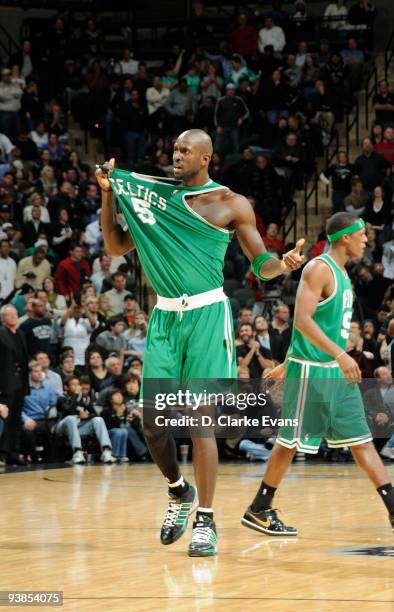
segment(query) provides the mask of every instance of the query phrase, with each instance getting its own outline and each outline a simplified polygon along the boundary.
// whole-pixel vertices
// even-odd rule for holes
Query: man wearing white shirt
[[[40,352],[35,355],[35,359],[40,365],[42,369],[43,380],[49,384],[55,391],[59,396],[63,394],[63,383],[60,375],[52,370],[50,368],[50,359],[47,353],[43,352]]]
[[[125,288],[126,283],[126,279],[125,275],[121,272],[115,272],[112,276],[112,280],[113,288],[103,294],[107,296],[109,303],[110,309],[116,314],[123,312],[123,305],[125,296],[130,293]]]
[[[46,130],[44,121],[38,121],[36,125],[36,129],[30,132],[30,136],[33,141],[36,145],[38,149],[42,149],[44,146],[48,145],[48,133]]]
[[[8,137],[4,134],[0,133],[0,163],[5,163],[9,158],[10,153],[12,152],[15,147],[15,146]]]
[[[23,92],[22,88],[19,85],[12,82],[11,71],[7,68],[3,68],[2,73],[2,82],[0,82],[0,131],[8,136],[11,140],[18,137],[20,132],[20,123],[19,112],[21,108],[21,99]]]
[[[336,0],[336,2],[330,3],[326,8],[324,13],[324,17],[328,19],[328,28],[333,30],[338,29],[343,29],[346,24],[348,12],[347,8],[344,6],[345,0]],[[339,19],[342,17],[344,19]]]
[[[14,290],[14,286],[17,268],[15,261],[9,256],[10,246],[8,239],[2,239],[0,242],[0,298],[5,299]]]
[[[139,62],[133,59],[133,55],[128,48],[124,50],[123,58],[115,67],[115,73],[123,75],[127,74],[132,75],[136,74],[138,72],[138,68]]]
[[[90,253],[95,253],[97,240],[101,232],[100,227],[101,212],[101,208],[97,210],[97,219],[86,226],[85,231],[84,242],[88,245]]]
[[[106,277],[110,275],[111,257],[105,254],[102,254],[99,259],[100,263],[100,269],[92,275],[90,279],[92,283],[96,290],[97,295],[102,292],[102,288],[103,282]]]
[[[127,260],[122,256],[111,256],[110,258],[111,262],[110,264],[109,273],[112,274],[117,271],[120,265],[123,264],[127,263]],[[97,257],[93,262],[92,270],[93,274],[100,271],[101,267],[100,262],[100,257]]]
[[[286,45],[286,41],[284,32],[281,27],[275,26],[271,17],[266,17],[264,27],[259,31],[258,38],[258,45],[260,53],[264,53],[264,48],[268,45],[272,45],[275,53],[281,53]]]
[[[154,76],[153,81],[153,86],[148,88],[146,92],[146,97],[149,115],[153,114],[161,108],[163,107],[166,100],[170,93],[169,89],[163,86],[160,76]]]

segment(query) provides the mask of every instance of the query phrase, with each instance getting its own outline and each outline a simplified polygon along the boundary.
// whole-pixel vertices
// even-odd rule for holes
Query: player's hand
[[[337,359],[338,364],[343,373],[348,384],[361,384],[361,371],[356,361],[346,353],[342,353]]]
[[[305,263],[306,259],[301,253],[301,250],[306,240],[302,238],[302,239],[298,240],[294,249],[284,254],[282,258],[282,261],[284,265],[284,269],[289,272],[293,271],[301,267]]]
[[[2,417],[4,419],[8,417],[9,411],[8,406],[5,404],[0,404],[0,417]]]
[[[102,190],[107,192],[112,189],[111,184],[108,179],[111,173],[115,166],[115,159],[111,158],[107,164],[109,169],[108,173],[104,172],[101,168],[97,168],[96,172],[95,174],[99,185]]]
[[[274,368],[264,373],[263,378],[264,381],[275,381],[284,379],[285,375],[285,363],[280,364]]]

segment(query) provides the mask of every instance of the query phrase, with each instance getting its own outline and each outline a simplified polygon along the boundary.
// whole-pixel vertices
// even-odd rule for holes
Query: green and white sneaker
[[[212,518],[202,515],[201,514],[193,524],[192,539],[188,551],[188,555],[192,557],[202,557],[217,555],[217,537],[215,524]]]
[[[180,498],[169,494],[169,502],[161,530],[160,537],[161,543],[165,545],[171,544],[178,540],[184,533],[186,531],[189,517],[195,511],[198,506],[198,501],[196,488],[190,484],[188,489]]]

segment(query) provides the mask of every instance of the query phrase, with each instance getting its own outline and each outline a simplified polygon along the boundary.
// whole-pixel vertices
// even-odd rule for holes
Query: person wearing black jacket
[[[65,379],[64,384],[65,394],[57,399],[57,416],[58,420],[51,431],[57,436],[67,436],[69,443],[73,450],[73,463],[78,464],[86,463],[82,450],[82,445],[81,438],[93,435],[95,435],[100,445],[102,451],[101,460],[104,463],[114,463],[116,461],[111,452],[112,446],[104,420],[100,417],[96,415],[94,404],[93,396],[90,391],[90,382],[88,378],[79,380],[74,374]]]
[[[304,155],[302,147],[298,141],[297,135],[291,131],[287,136],[285,143],[279,143],[274,153],[274,157],[277,165],[284,168],[284,196],[286,205],[292,201],[294,189],[302,189],[303,185],[304,163]]]
[[[4,427],[3,434],[0,440],[0,454],[9,464],[23,462],[19,455],[20,447],[20,440],[22,423],[21,418],[24,397],[29,394],[28,367],[28,352],[24,333],[17,328],[18,314],[14,306],[7,304],[1,310],[0,346],[1,364],[0,389],[0,403],[8,406],[8,416],[4,421]]]
[[[336,163],[331,165],[328,169],[321,173],[320,177],[327,185],[329,182],[328,180],[331,176],[332,182],[332,203],[333,207],[332,214],[345,210],[344,203],[344,199],[351,191],[351,181],[355,174],[355,169],[354,165],[349,163],[348,157],[346,151],[339,151],[337,158]]]
[[[363,188],[372,193],[376,186],[380,186],[383,182],[388,165],[384,157],[374,152],[372,140],[368,137],[365,137],[362,141],[362,153],[355,161],[355,169],[362,182]]]
[[[41,206],[32,206],[32,220],[27,222],[23,224],[22,232],[23,236],[23,242],[26,248],[32,247],[37,241],[42,234],[44,234],[48,237],[50,237],[50,225],[41,221]]]
[[[139,164],[143,162],[145,158],[146,147],[145,142],[145,134],[148,123],[148,115],[147,111],[140,101],[140,92],[136,89],[132,88],[129,99],[121,101],[119,105],[118,115],[123,144],[125,151],[126,160],[129,167],[134,168]]]
[[[228,83],[226,87],[226,95],[221,97],[217,102],[215,113],[216,136],[215,145],[215,151],[222,155],[229,153],[238,153],[239,149],[239,129],[249,116],[249,109],[247,108],[243,99],[235,94],[235,87],[232,83]]]
[[[24,118],[27,131],[33,131],[35,123],[43,117],[45,110],[44,103],[40,97],[37,82],[31,80],[27,85],[21,99],[21,111]]]
[[[268,123],[272,126],[276,125],[282,115],[287,116],[289,113],[288,108],[291,96],[291,90],[286,81],[284,81],[279,70],[274,70],[269,80],[262,84],[262,93],[261,100],[265,111],[266,111]],[[257,92],[256,96],[259,96],[259,92]],[[260,88],[261,83],[259,83]]]
[[[265,222],[270,221],[280,222],[282,204],[281,199],[280,186],[280,179],[275,169],[266,156],[262,155],[256,155],[255,164],[251,180],[251,193],[256,199],[256,210],[261,216]]]

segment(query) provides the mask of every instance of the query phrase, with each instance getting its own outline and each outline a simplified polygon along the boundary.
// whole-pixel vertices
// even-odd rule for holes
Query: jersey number
[[[131,201],[138,218],[144,223],[151,224],[155,224],[156,220],[154,216],[152,211],[150,210],[149,205],[145,200],[133,197],[132,196]]]
[[[344,313],[342,322],[341,335],[342,338],[347,340],[349,337],[349,333],[352,315],[352,311],[348,311]]]

